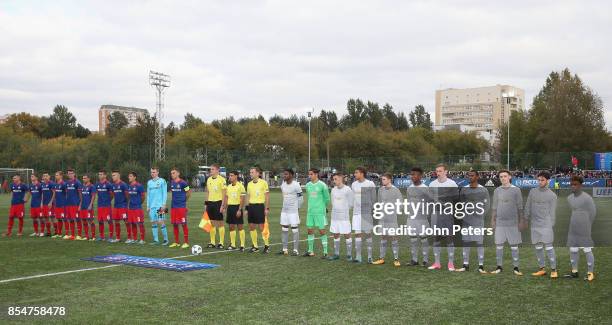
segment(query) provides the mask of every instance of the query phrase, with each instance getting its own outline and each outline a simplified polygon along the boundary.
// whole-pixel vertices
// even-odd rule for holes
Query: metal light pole
[[[505,98],[505,107],[506,105],[508,109],[507,120],[507,170],[510,170],[510,119],[511,115],[510,106],[510,100],[511,96],[505,95],[502,97]]]
[[[311,120],[313,109],[312,111],[308,111],[307,115],[308,117],[308,170],[310,170],[311,166]]]
[[[155,132],[155,158],[157,162],[165,160],[165,133],[163,123],[163,91],[170,86],[170,76],[159,72],[150,71],[149,76],[150,85],[156,89],[156,111],[155,115],[157,120],[157,126]]]

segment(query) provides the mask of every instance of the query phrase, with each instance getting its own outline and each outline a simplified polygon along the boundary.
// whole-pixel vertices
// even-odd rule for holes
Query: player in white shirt
[[[303,198],[301,186],[298,181],[294,180],[294,171],[291,169],[286,169],[283,173],[283,182],[281,186],[281,189],[283,197],[283,202],[280,219],[282,234],[282,250],[278,253],[281,255],[288,255],[288,247],[289,229],[291,229],[293,236],[293,250],[291,254],[293,256],[298,256],[299,230],[300,219],[298,210],[303,205]]]
[[[441,242],[445,241],[447,246],[448,260],[447,266],[449,271],[455,271],[454,262],[454,245],[452,233],[454,222],[454,215],[437,210],[432,212],[431,221],[431,226],[443,229],[448,229],[450,236],[435,236],[433,243],[434,263],[427,269],[434,270],[441,269],[440,257],[441,253]],[[443,164],[438,164],[435,170],[437,178],[430,183],[429,187],[432,191],[435,201],[439,202],[443,205],[447,202],[456,202],[458,198],[458,186],[453,180],[447,177],[447,167]]]
[[[365,237],[367,247],[368,259],[368,263],[373,263],[372,252],[372,233],[373,225],[372,208],[376,198],[376,185],[371,181],[366,178],[366,170],[362,167],[357,167],[354,173],[355,180],[351,185],[354,195],[353,213],[352,222],[352,229],[355,234],[355,258],[353,262],[362,263],[362,258],[361,253],[362,241]],[[362,207],[364,208],[362,212]]]
[[[351,225],[349,211],[354,203],[354,195],[352,190],[344,184],[344,174],[340,172],[333,175],[334,188],[331,191],[331,196],[332,208],[330,228],[329,230],[332,234],[334,239],[334,255],[327,258],[330,260],[338,260],[340,253],[340,235],[343,235],[345,239],[347,259],[352,262],[352,252]]]

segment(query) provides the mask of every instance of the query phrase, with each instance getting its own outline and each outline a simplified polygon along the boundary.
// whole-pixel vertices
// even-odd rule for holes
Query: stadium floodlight
[[[165,133],[163,123],[163,108],[164,104],[163,99],[163,91],[170,86],[170,76],[159,72],[151,71],[149,73],[149,79],[150,85],[156,89],[156,115],[157,125],[155,133],[155,157],[156,161],[163,161],[165,158]]]

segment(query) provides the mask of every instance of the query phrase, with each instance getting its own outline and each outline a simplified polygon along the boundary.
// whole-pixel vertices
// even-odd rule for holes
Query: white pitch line
[[[28,276],[10,279],[0,280],[0,284],[5,283],[13,282],[45,277],[81,272],[90,271],[109,268],[115,267],[122,266],[122,264],[112,264],[107,266],[87,268],[66,271],[51,273]],[[206,252],[201,254],[198,256],[205,255],[209,255],[213,254],[239,251],[234,249],[233,251],[227,250],[221,250],[219,251]],[[171,257],[165,259],[178,259],[190,257],[195,257],[199,255],[184,255],[183,256]],[[268,246],[275,246],[283,243],[273,243]],[[299,241],[305,241],[304,239]]]

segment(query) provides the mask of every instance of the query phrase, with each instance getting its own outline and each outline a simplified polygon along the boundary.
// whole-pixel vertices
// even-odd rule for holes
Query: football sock
[[[239,234],[241,247],[245,247],[246,243],[246,234],[244,229],[240,229],[242,230],[239,230]]]
[[[262,234],[262,238],[264,242],[265,247],[266,246],[269,246],[269,233],[268,236],[264,236],[263,232]]]
[[[236,247],[236,231],[234,230],[230,230],[229,234],[230,238],[230,246],[235,247]]]
[[[173,232],[175,243],[179,243],[179,229],[178,224],[173,224]]]
[[[314,252],[314,238],[315,238],[314,234],[308,234],[307,240],[308,244],[308,252]]]
[[[433,250],[435,263],[440,264],[440,257],[441,249],[440,244],[441,244],[439,240],[434,240],[433,246]]]
[[[423,261],[427,263],[428,262],[429,252],[429,242],[427,238],[422,238],[421,240],[423,259]]]
[[[108,224],[109,228],[109,237],[110,239],[114,238],[114,224],[111,220]]]
[[[368,237],[367,239],[366,237],[366,243],[367,249],[368,259],[372,259],[372,247],[373,241],[372,237]]]
[[[577,247],[570,247],[570,260],[572,271],[573,272],[578,270],[579,257],[579,248]]]
[[[91,233],[91,237],[89,238],[95,238],[96,232],[96,227],[94,222],[92,221],[90,224]]]
[[[82,237],[82,235],[83,225],[81,220],[78,220],[76,225],[77,227],[77,232],[78,236]]]
[[[591,249],[590,248],[586,248],[584,249],[585,253],[587,262],[587,271],[590,272],[594,272],[594,266],[595,262],[594,255]]]
[[[138,225],[135,223],[133,223],[131,224],[132,240],[137,240],[138,236]]]
[[[387,246],[387,240],[385,239],[381,239],[380,244],[379,250],[380,258],[383,259],[385,258]]]
[[[299,246],[299,230],[296,226],[295,228],[292,228],[293,238],[293,248],[294,250],[298,250]]]
[[[73,238],[75,235],[75,221],[70,221],[70,233]]]
[[[215,245],[216,245],[216,234],[217,230],[215,226],[212,226],[210,232],[210,244]]]
[[[418,238],[410,238],[411,257],[411,260],[414,261],[418,261]]]
[[[519,267],[519,247],[517,246],[511,246],[511,251],[513,263],[514,268],[515,267]]]
[[[53,222],[54,235],[56,235],[60,232],[58,231],[59,229],[59,223],[56,221]]]
[[[99,227],[99,233],[101,238],[105,238],[105,229],[104,224],[103,222],[99,222],[98,229]]]
[[[392,249],[394,257],[396,260],[399,258],[399,245],[397,240],[393,240],[392,243]]]
[[[189,243],[189,239],[188,237],[189,233],[187,224],[185,223],[183,224],[182,225],[183,235],[184,243]]]
[[[334,253],[335,255],[339,255],[340,253],[340,238],[334,238]]]
[[[320,236],[320,238],[322,243],[323,251],[323,255],[328,254],[328,238],[327,234],[324,234]]]
[[[554,270],[556,270],[557,267],[556,262],[556,256],[554,248],[552,245],[546,245],[545,247],[550,263],[550,267]]]
[[[23,218],[18,218],[18,233],[22,233],[23,232],[23,228],[24,222]]]
[[[37,233],[38,233],[39,229],[37,228],[39,228],[39,224],[37,219],[33,219],[33,224],[34,232]]]
[[[218,228],[219,238],[218,244],[224,244],[225,234],[225,227],[223,226]]]
[[[282,248],[284,251],[288,249],[288,245],[289,229],[290,228],[282,226],[284,227],[281,227]]]
[[[152,233],[154,242],[158,242],[159,240],[158,227],[157,223],[153,223],[152,228]]]
[[[544,247],[541,245],[537,245],[533,248],[535,248],[535,251],[539,268],[544,268],[545,266],[545,256]]]
[[[448,262],[453,263],[454,263],[454,253],[455,249],[453,239],[451,238],[447,238],[447,246]]]
[[[140,239],[144,241],[145,235],[145,230],[144,223],[140,223],[138,224],[140,233]]]
[[[464,248],[463,246],[462,252],[463,260],[463,264],[468,265],[469,265],[469,259],[471,247],[469,246],[465,246]],[[465,244],[468,245],[470,244]]]
[[[254,247],[258,247],[258,243],[257,232],[256,230],[250,230],[250,235],[253,248]]]
[[[84,228],[84,232],[86,237],[89,237],[89,222],[86,222],[83,224]]]
[[[346,250],[346,255],[348,256],[352,256],[352,238],[345,238]]]
[[[127,238],[129,239],[133,239],[132,230],[132,224],[127,222],[125,222],[125,225],[127,234]]]
[[[120,224],[119,222],[115,222],[115,233],[116,239],[120,239],[121,237],[121,229]]]
[[[12,229],[14,224],[14,217],[9,217],[9,219],[7,229],[7,233],[10,234],[12,233]]]
[[[359,260],[361,259],[362,237],[356,237],[355,240],[355,258]]]
[[[502,266],[503,264],[503,254],[504,246],[496,246],[496,258],[497,266]]]
[[[160,228],[161,228],[162,235],[164,239],[164,241],[168,241],[168,235],[167,228],[165,224],[162,224]]]
[[[484,265],[484,258],[485,250],[483,244],[478,244],[477,248],[478,260],[479,265]]]

